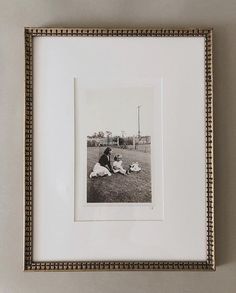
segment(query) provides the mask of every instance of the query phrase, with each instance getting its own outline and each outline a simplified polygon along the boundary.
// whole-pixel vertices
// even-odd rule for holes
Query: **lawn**
[[[142,169],[138,174],[133,172],[129,175],[125,176],[120,174],[114,174],[111,176],[101,177],[90,179],[89,175],[92,170],[94,165],[99,159],[105,148],[103,147],[87,147],[87,168],[88,172],[87,177],[87,202],[94,202],[151,202],[151,168],[150,153],[145,153],[140,151],[121,149],[114,149],[112,156],[112,162],[114,154],[122,154],[123,158],[123,166],[126,170],[132,162],[138,162]]]

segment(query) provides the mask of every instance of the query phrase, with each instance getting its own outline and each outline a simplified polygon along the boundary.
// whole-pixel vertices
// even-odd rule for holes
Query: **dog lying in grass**
[[[128,171],[127,169],[127,174],[131,173],[132,172],[140,172],[141,171],[141,167],[140,167],[138,162],[133,162],[129,167]]]

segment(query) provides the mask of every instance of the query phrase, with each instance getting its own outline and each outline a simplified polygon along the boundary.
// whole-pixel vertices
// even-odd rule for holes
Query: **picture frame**
[[[24,117],[25,121],[24,140],[24,270],[27,271],[131,271],[146,270],[150,271],[163,270],[192,270],[215,271],[215,243],[214,220],[214,184],[213,149],[213,82],[212,29],[142,29],[115,29],[93,28],[55,28],[27,27],[24,32],[25,40],[25,110]],[[204,186],[204,192],[201,192],[201,203],[197,196],[194,197],[190,195],[190,199],[179,203],[182,205],[183,211],[189,210],[189,214],[184,214],[185,217],[190,216],[189,220],[191,223],[190,214],[193,213],[194,215],[193,223],[196,223],[196,229],[188,229],[189,234],[182,238],[182,231],[178,236],[178,232],[174,233],[174,226],[170,225],[174,235],[168,240],[168,235],[166,242],[160,245],[169,245],[168,251],[163,252],[163,258],[161,254],[154,259],[148,256],[145,258],[146,250],[153,246],[153,255],[158,250],[155,245],[157,240],[152,237],[160,230],[153,231],[153,226],[155,230],[155,223],[161,219],[165,222],[165,219],[159,210],[159,217],[152,216],[148,219],[147,213],[141,214],[137,211],[138,218],[128,218],[130,211],[123,213],[121,218],[114,218],[114,208],[109,216],[109,208],[100,209],[96,210],[88,217],[87,210],[78,210],[80,215],[84,212],[85,223],[79,224],[85,227],[96,227],[99,231],[94,234],[93,238],[90,228],[86,228],[84,234],[89,239],[96,238],[95,242],[100,240],[106,248],[107,238],[102,239],[102,229],[106,231],[112,231],[116,230],[115,225],[123,225],[129,221],[130,232],[133,238],[129,241],[138,249],[134,249],[140,257],[134,257],[129,248],[125,246],[124,239],[119,231],[115,234],[117,246],[111,254],[109,258],[105,260],[104,256],[97,255],[93,259],[93,254],[89,251],[84,259],[80,257],[73,258],[73,256],[64,259],[64,252],[75,249],[72,242],[76,241],[74,229],[70,234],[63,234],[67,231],[66,225],[61,225],[55,233],[58,237],[56,241],[60,244],[58,250],[55,246],[55,243],[50,242],[50,230],[46,231],[44,235],[42,230],[47,226],[52,227],[49,222],[52,218],[58,219],[56,214],[61,213],[61,208],[53,199],[46,199],[43,194],[49,194],[53,190],[59,194],[63,194],[61,201],[66,206],[68,189],[64,185],[60,185],[58,180],[53,180],[48,183],[51,187],[46,191],[46,184],[41,180],[44,178],[42,174],[47,174],[47,178],[53,178],[53,171],[57,165],[60,170],[61,166],[56,164],[57,152],[55,145],[51,146],[49,157],[44,158],[41,149],[45,143],[51,144],[50,135],[55,138],[53,133],[54,129],[59,138],[59,133],[65,134],[60,125],[68,125],[74,118],[79,117],[76,113],[77,106],[67,96],[66,103],[72,103],[59,105],[62,98],[59,98],[49,104],[45,103],[46,99],[42,97],[48,97],[46,90],[39,92],[46,82],[48,87],[53,87],[54,92],[57,87],[58,91],[63,92],[62,86],[59,79],[52,80],[51,72],[63,70],[68,67],[66,61],[70,59],[62,58],[71,54],[71,61],[80,57],[71,51],[71,48],[77,48],[76,40],[81,40],[77,47],[80,48],[82,40],[84,43],[84,52],[93,47],[95,40],[108,40],[112,38],[111,47],[111,51],[106,52],[106,56],[100,53],[99,59],[109,59],[114,60],[114,57],[110,56],[110,52],[115,52],[116,48],[120,53],[125,48],[124,52],[125,60],[132,60],[135,55],[134,47],[139,51],[139,41],[144,42],[141,48],[151,48],[146,51],[143,49],[143,55],[138,55],[135,60],[145,60],[137,65],[136,71],[148,70],[145,64],[152,64],[151,60],[155,59],[157,55],[166,54],[159,52],[164,52],[166,48],[170,48],[172,45],[171,41],[176,40],[184,41],[183,47],[190,40],[199,40],[199,59],[197,56],[195,61],[189,65],[194,66],[191,72],[191,67],[186,70],[187,74],[183,75],[182,83],[176,80],[176,88],[179,87],[181,91],[184,89],[191,94],[189,98],[194,95],[194,91],[189,92],[192,86],[196,84],[197,88],[202,94],[201,104],[197,104],[196,108],[187,108],[189,104],[184,104],[184,102],[170,99],[171,104],[162,108],[161,103],[158,109],[162,109],[164,114],[160,113],[158,117],[166,114],[172,107],[172,111],[167,115],[175,113],[175,107],[178,114],[182,113],[185,119],[190,119],[181,121],[181,125],[187,127],[187,124],[196,127],[197,132],[196,137],[192,135],[195,129],[187,128],[189,132],[184,131],[183,138],[190,135],[191,139],[187,137],[184,141],[179,141],[178,146],[183,153],[189,154],[193,155],[188,157],[187,165],[191,167],[192,158],[200,156],[201,164],[194,174],[195,166],[187,170],[181,167],[180,170],[184,170],[192,176],[183,180],[183,184],[189,182],[195,177],[194,185],[199,186],[200,191]],[[142,84],[144,89],[157,81],[148,80],[140,74],[134,77],[132,77],[128,83],[121,70],[119,82],[116,81],[116,87],[113,86],[114,81],[112,80],[107,83],[108,75],[105,75],[103,80],[96,77],[91,84],[97,83],[95,79],[99,79],[98,85],[106,82],[102,88],[112,87],[116,89],[116,93],[118,88],[123,94],[124,82],[126,88],[135,88],[135,86]],[[168,226],[171,216],[168,212],[168,209],[171,204],[169,202],[174,199],[173,191],[169,191],[172,187],[172,182],[167,180],[172,176],[165,175],[166,179],[160,179],[163,188],[168,196],[163,195],[162,201],[158,202],[158,207],[165,207]],[[199,238],[199,250],[193,258],[190,254],[195,250],[189,250],[189,255],[183,256],[181,251],[184,250],[184,242],[192,243],[190,239],[192,236],[197,238],[199,232],[202,236],[201,241]],[[175,66],[176,61],[180,55],[169,55],[167,52],[164,60],[172,60],[166,71],[171,71],[171,67],[176,76],[177,71],[181,77],[181,67],[179,63]],[[173,127],[172,120],[165,120],[165,115],[164,120],[165,127],[162,127],[164,138],[173,142],[177,139],[172,136]],[[71,83],[72,85],[71,92],[74,92],[76,98],[76,78],[77,74],[72,69],[68,69],[70,72]],[[74,158],[73,148],[71,146],[66,153],[69,157],[68,162],[70,165],[68,170],[74,170],[71,161],[76,159],[77,153]],[[66,129],[69,136],[62,139],[64,140],[68,139],[71,142],[75,140],[79,142],[73,128]],[[165,43],[162,51],[158,51],[161,46],[158,42],[154,45],[145,43],[145,40],[164,40],[171,43]],[[150,226],[149,234],[141,233],[141,241],[137,244],[136,230],[139,229],[139,225],[143,227],[140,231],[143,231]],[[73,227],[78,226],[78,222],[76,222],[76,218],[72,214],[74,210],[70,209],[68,221],[73,222]],[[201,139],[198,154],[198,144],[196,148],[189,141],[189,140],[198,138],[198,134]],[[87,55],[91,61],[91,66],[96,66],[97,54]],[[198,212],[193,212],[191,203],[196,201],[196,206],[199,206],[201,211],[198,218]],[[49,223],[39,223],[43,219],[42,210],[46,210]],[[127,65],[127,71],[134,72],[135,61],[130,61],[131,63]],[[174,163],[168,161],[165,171],[167,173],[171,171]],[[50,259],[53,250],[64,251],[56,257],[52,256]],[[87,85],[87,80],[83,82],[83,75],[78,77],[80,83],[82,78],[84,89]],[[181,218],[182,224],[187,219],[176,212],[177,218]],[[69,238],[67,245],[57,240],[59,239]],[[106,63],[100,72],[111,70]],[[97,218],[101,211],[107,215],[105,218]],[[126,40],[130,40],[132,44],[127,46],[131,46],[130,52],[126,45]],[[153,244],[145,241],[145,237],[153,239]],[[73,181],[75,180],[69,179],[75,186],[75,195],[76,193],[76,185],[82,186]],[[126,255],[121,253],[122,247],[122,242],[124,245],[123,249],[128,252]],[[182,52],[182,43],[180,47],[176,47],[176,52]],[[190,52],[190,56],[186,55],[186,60],[194,60]],[[96,96],[100,95],[100,89],[97,85],[96,90]],[[164,161],[171,151],[167,151],[166,156],[161,153]],[[65,43],[73,39],[68,47],[64,47]],[[101,50],[95,44],[96,52],[105,52]],[[41,257],[48,248],[49,247],[48,253],[45,257]],[[116,255],[124,255],[123,259],[117,259]],[[176,120],[172,115],[173,121],[178,121],[179,117],[176,113]],[[60,119],[56,121],[61,128],[56,128],[55,119]],[[182,110],[177,109],[178,104],[181,103]],[[44,76],[47,75],[47,78],[40,80],[40,76]],[[58,48],[60,48],[60,56],[56,54]],[[65,155],[60,149],[60,156],[63,157]],[[190,43],[191,48],[195,48],[195,44]],[[48,52],[47,55],[43,55],[39,52]],[[173,160],[180,155],[175,153]],[[182,195],[177,192],[181,202]],[[159,93],[163,97],[163,88]],[[181,190],[185,194],[184,184]],[[163,61],[162,69],[165,68],[165,62]],[[49,66],[56,67],[50,71]],[[176,253],[174,240],[180,244],[176,244]],[[203,63],[200,67],[198,59]],[[100,231],[98,226],[104,225]],[[140,87],[134,93],[140,92]],[[78,157],[83,157],[83,154],[78,154]],[[89,47],[85,40],[89,40]],[[136,43],[133,47],[132,39]],[[46,69],[44,68],[48,68],[48,72],[42,71]],[[62,113],[67,113],[66,115],[59,116]],[[163,227],[163,234],[167,233]],[[180,258],[176,257],[179,251]],[[190,51],[190,49],[186,49],[185,53]],[[193,113],[197,115],[190,118]],[[46,40],[51,40],[50,45]],[[47,62],[54,59],[53,63]],[[74,201],[75,209],[77,200]],[[162,79],[158,79],[161,85]],[[80,165],[80,161],[74,165]],[[139,253],[143,250],[143,256]],[[64,180],[62,175],[59,179]],[[161,252],[162,246],[158,247]],[[59,39],[61,42],[55,44]],[[166,92],[169,87],[164,88]],[[48,162],[46,166],[42,163]],[[85,97],[88,97],[88,90]],[[46,132],[47,129],[53,132]],[[163,144],[160,141],[160,144],[163,148]],[[53,151],[56,154],[54,159]],[[189,190],[186,190],[186,197]],[[81,207],[79,200],[78,202],[79,207]],[[94,92],[94,88],[89,90]],[[75,112],[71,112],[72,107]],[[85,122],[81,122],[83,127]],[[180,128],[178,133],[182,133]],[[42,234],[45,238],[40,238]],[[181,249],[181,243],[183,243],[183,247]],[[60,62],[64,63],[61,67]],[[173,70],[177,67],[178,71]],[[128,94],[132,95],[131,90]],[[37,156],[41,153],[42,157]],[[50,164],[54,165],[51,169]],[[106,43],[105,46],[111,46]],[[158,170],[155,173],[160,174]],[[198,73],[199,79],[196,78]],[[178,227],[177,231],[182,228]],[[44,64],[42,68],[40,64]],[[183,101],[187,101],[187,97]],[[190,184],[188,188],[192,188]],[[168,255],[167,259],[164,255]],[[42,136],[45,139],[42,141]],[[178,183],[173,183],[174,186]],[[78,193],[81,194],[81,189]],[[84,255],[82,250],[81,255]],[[58,112],[58,114],[52,115]],[[42,195],[42,201],[40,198]],[[120,209],[118,214],[120,215]],[[197,246],[197,242],[194,244]],[[55,189],[50,189],[52,187]]]

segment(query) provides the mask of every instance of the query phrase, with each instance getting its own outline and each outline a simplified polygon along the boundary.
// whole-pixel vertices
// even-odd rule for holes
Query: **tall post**
[[[138,137],[140,138],[141,133],[140,132],[140,109],[141,105],[139,105],[138,108]]]

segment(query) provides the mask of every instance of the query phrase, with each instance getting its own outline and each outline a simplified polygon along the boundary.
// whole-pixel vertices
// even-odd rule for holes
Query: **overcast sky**
[[[86,119],[87,131],[87,135],[91,135],[95,132],[108,130],[112,132],[112,135],[121,135],[124,130],[126,136],[137,135],[138,133],[138,120],[137,109],[138,105],[141,105],[140,112],[140,125],[141,135],[151,135],[153,125],[153,102],[154,90],[150,87],[124,87],[125,88],[92,89],[86,91],[86,113],[88,113]]]

